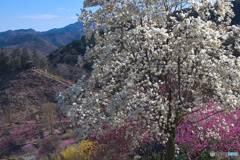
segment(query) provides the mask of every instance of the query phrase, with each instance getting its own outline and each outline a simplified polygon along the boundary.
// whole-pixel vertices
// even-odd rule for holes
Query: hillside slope
[[[85,37],[84,35],[80,40],[76,40],[69,44],[58,49],[53,52],[52,52],[47,56],[48,60],[53,66],[56,70],[58,74],[59,75],[67,79],[71,80],[75,82],[83,76],[81,75],[86,75],[90,73],[92,70],[91,65],[92,67],[92,63],[88,63],[82,67],[82,68],[77,65],[78,60],[78,56],[84,56],[86,49],[86,47],[92,45],[94,46],[95,42],[94,37],[92,37],[88,42]]]
[[[24,71],[20,71],[7,74],[0,76],[0,121],[5,119],[9,108],[12,112],[12,116],[11,114],[12,121],[19,121],[26,120],[35,119],[35,113],[38,112],[43,103],[50,102],[56,102],[56,95],[58,92],[68,88],[68,85],[59,82],[52,78],[49,78],[45,76],[31,70]]]

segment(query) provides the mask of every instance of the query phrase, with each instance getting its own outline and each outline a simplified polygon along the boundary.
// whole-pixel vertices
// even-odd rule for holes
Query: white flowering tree
[[[142,127],[138,130],[129,129],[127,134],[133,135],[132,144],[138,145],[137,139],[142,137],[146,132],[150,135],[157,134],[166,138],[167,159],[173,160],[176,152],[175,141],[177,127],[186,116],[194,115],[213,102],[219,107],[213,114],[217,114],[224,111],[233,111],[239,101],[240,77],[239,71],[240,59],[232,55],[234,49],[239,51],[239,37],[235,37],[235,45],[223,45],[227,39],[240,34],[240,29],[236,26],[229,26],[231,19],[234,15],[231,8],[231,3],[223,0],[218,0],[214,3],[206,0],[198,1],[170,0],[85,0],[79,21],[84,20],[86,27],[93,21],[95,28],[88,29],[87,35],[90,37],[95,31],[96,45],[88,48],[84,57],[79,57],[80,63],[90,61],[94,62],[92,74],[87,80],[83,78],[76,86],[70,88],[66,94],[59,95],[59,102],[64,110],[68,112],[70,117],[75,125],[79,126],[76,130],[81,140],[96,132],[103,134],[107,131],[100,128],[106,124],[113,129],[117,127],[127,125],[126,120],[137,120]],[[95,6],[99,6],[98,10],[93,13],[85,9]]]

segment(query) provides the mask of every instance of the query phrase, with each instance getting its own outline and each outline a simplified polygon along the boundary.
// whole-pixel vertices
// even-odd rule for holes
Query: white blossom
[[[96,12],[90,13],[83,9],[79,20],[85,20],[85,25],[93,21],[96,27],[94,36],[96,40],[96,46],[88,48],[84,57],[79,57],[79,61],[94,61],[93,70],[89,79],[83,78],[74,86],[69,89],[65,95],[61,94],[59,98],[59,103],[66,112],[71,112],[70,117],[73,119],[84,118],[78,121],[79,133],[79,138],[83,138],[87,135],[96,132],[104,134],[108,130],[99,130],[104,124],[108,124],[112,129],[126,124],[126,120],[134,120],[141,119],[143,129],[135,128],[135,137],[132,142],[137,145],[137,138],[146,132],[153,133],[157,131],[159,135],[165,136],[167,141],[173,135],[171,131],[178,127],[179,120],[185,116],[193,114],[195,105],[204,109],[209,103],[202,97],[211,97],[214,101],[221,102],[217,110],[229,110],[229,106],[235,106],[239,103],[240,79],[240,59],[233,56],[233,49],[240,51],[240,31],[239,26],[229,26],[230,18],[234,16],[229,1],[219,0],[214,3],[207,1],[175,1],[173,6],[172,1],[150,0],[146,1],[116,0],[85,0],[84,7],[101,6]],[[236,35],[235,48],[223,45],[226,39]],[[184,11],[182,2],[186,3],[189,9]],[[197,13],[197,17],[190,16],[193,11]],[[219,18],[211,21],[210,16]],[[91,36],[92,31],[88,31],[87,36]],[[130,128],[126,134],[132,135]],[[213,136],[218,136],[210,130]],[[198,125],[199,130],[204,129]],[[100,34],[101,28],[104,33]],[[86,121],[84,117],[90,118]]]

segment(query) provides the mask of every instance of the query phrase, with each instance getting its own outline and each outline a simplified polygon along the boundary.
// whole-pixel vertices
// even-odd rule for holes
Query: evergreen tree
[[[25,68],[26,66],[26,62],[30,60],[31,58],[29,54],[27,49],[25,48],[23,48],[22,51],[20,60],[21,62],[21,68]]]
[[[12,72],[17,70],[21,68],[20,55],[21,57],[21,51],[18,47],[18,49],[16,49],[11,53],[11,57],[10,66],[11,67],[10,71],[12,71]]]
[[[0,53],[0,75],[5,73],[9,72],[10,67],[9,64],[9,58],[6,54],[4,49],[2,49]]]
[[[37,52],[38,51],[33,51],[32,59],[34,63],[34,66],[38,68],[40,68],[40,58]]]

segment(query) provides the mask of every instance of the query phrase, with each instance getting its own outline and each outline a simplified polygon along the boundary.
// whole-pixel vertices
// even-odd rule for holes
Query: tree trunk
[[[60,116],[59,120],[62,128],[64,132],[65,134],[66,132],[66,131],[64,127],[62,121],[62,117],[64,116]]]
[[[167,151],[166,160],[174,160],[175,158],[175,131],[172,135],[171,133],[171,136],[168,140],[166,146]]]
[[[52,120],[51,116],[49,117],[50,119],[50,123],[51,135],[53,135]]]

